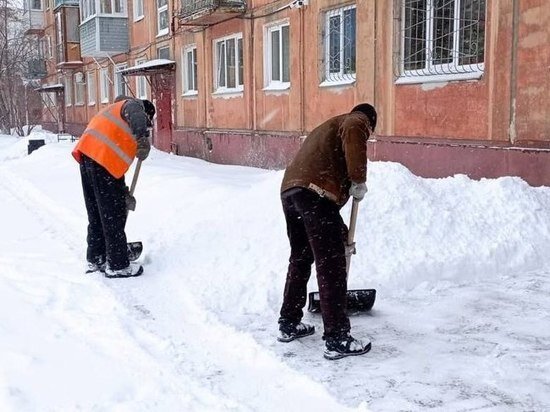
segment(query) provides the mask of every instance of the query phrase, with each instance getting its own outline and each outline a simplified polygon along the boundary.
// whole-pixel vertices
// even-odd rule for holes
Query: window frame
[[[213,72],[214,80],[213,78],[214,94],[237,93],[242,93],[244,90],[244,44],[243,33],[239,32],[224,37],[213,39],[213,65],[214,63]],[[234,69],[235,73],[235,87],[220,86],[218,73],[219,67],[219,58],[217,50],[217,44],[224,42],[224,62],[226,66],[225,69],[225,83],[227,84],[228,77],[227,54],[227,42],[234,39],[235,43],[235,65]],[[243,62],[243,78],[241,79],[239,62],[239,52],[241,53]],[[239,49],[239,39],[241,46]]]
[[[72,74],[64,76],[64,85],[65,85],[64,89],[65,105],[66,107],[70,107],[74,104],[72,103],[73,87],[73,83],[74,79]]]
[[[144,8],[144,0],[133,0],[133,12],[134,22],[136,22],[140,21],[145,17]],[[141,14],[138,14],[138,9],[136,6],[137,3],[141,4]]]
[[[74,82],[74,105],[77,106],[84,106],[85,104],[86,83],[84,82],[77,82],[75,76],[73,76]]]
[[[128,83],[124,80],[124,76],[120,72],[128,67],[128,63],[121,63],[115,65],[114,76],[114,98],[115,98],[121,95],[128,96],[129,94],[129,87]],[[121,87],[123,90],[122,92],[118,92]]]
[[[97,71],[93,70],[92,71],[88,71],[86,74],[86,82],[88,95],[87,98],[88,106],[94,106],[97,102],[97,95],[96,76],[96,72]]]
[[[182,96],[194,96],[198,95],[198,73],[197,69],[198,67],[197,54],[198,52],[196,44],[188,45],[182,47],[182,86],[183,84],[182,92]],[[190,82],[188,67],[189,67],[189,55],[191,55],[193,71],[192,73],[193,83],[194,83],[192,89],[189,84]]]
[[[264,26],[264,86],[265,84],[264,90],[284,90],[289,89],[291,84],[290,69],[291,58],[290,60],[290,47],[291,43],[290,38],[290,22],[287,20],[282,21]],[[273,39],[272,35],[274,32],[278,32],[279,40],[279,66],[280,80],[273,80]],[[288,81],[283,80],[284,75],[283,32],[283,27],[288,27],[288,46],[289,50],[287,62],[288,77]]]
[[[406,0],[401,0],[400,10],[401,14],[399,39],[400,45],[399,75],[395,82],[397,84],[406,84],[466,80],[476,80],[483,76],[485,68],[485,50],[482,63],[466,64],[455,64],[455,59],[459,58],[460,52],[460,15],[462,0],[454,0],[452,39],[453,47],[451,53],[453,60],[451,63],[436,64],[428,56],[432,55],[434,47],[433,29],[435,9],[433,6],[433,0],[427,0],[426,5],[426,21],[424,41],[425,49],[425,67],[422,69],[405,69],[405,43],[406,21],[405,17],[406,7]],[[484,41],[486,41],[486,33],[484,28]],[[451,71],[459,69],[456,73]],[[435,75],[434,72],[441,72]]]
[[[324,31],[323,46],[324,65],[323,69],[323,79],[320,85],[321,87],[325,86],[346,85],[356,83],[357,69],[357,7],[355,3],[350,5],[338,7],[325,11],[324,16],[324,23],[323,27]],[[345,51],[344,41],[345,35],[345,25],[344,12],[355,9],[355,37],[354,41],[355,71],[352,73],[345,73],[344,55]],[[340,20],[339,47],[340,71],[336,74],[331,71],[330,40],[330,18],[338,15]]]
[[[136,76],[136,97],[142,99],[148,99],[147,81],[146,76]],[[136,66],[147,62],[147,58],[140,58],[142,59],[137,59],[135,60],[135,64]],[[140,92],[140,88],[141,90],[140,83],[143,82],[143,88],[144,92],[142,95]]]
[[[100,71],[100,103],[104,104],[109,103],[110,97],[110,88],[109,83],[110,85],[109,73],[109,69],[108,67],[106,68],[101,68]]]
[[[163,5],[159,7],[159,0],[155,0],[156,4],[157,14],[157,37],[169,34],[169,28],[170,24],[169,21],[170,19],[168,5],[168,1]],[[166,12],[167,16],[166,20],[167,24],[166,27],[161,29],[160,24],[161,20],[160,15],[165,12]]]
[[[29,9],[32,11],[43,11],[44,4],[43,0],[29,0],[30,6],[29,4]],[[39,1],[40,3],[40,8],[34,8],[34,3],[35,1]]]

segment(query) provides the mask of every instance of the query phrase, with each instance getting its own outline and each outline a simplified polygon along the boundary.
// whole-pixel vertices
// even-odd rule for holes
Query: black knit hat
[[[149,118],[152,120],[155,115],[156,111],[155,107],[152,102],[146,99],[142,99],[142,104],[143,102],[144,109]]]
[[[364,113],[368,118],[369,119],[370,125],[373,131],[376,127],[377,121],[377,113],[374,107],[371,105],[367,103],[363,103],[354,107],[351,111],[352,112],[356,112],[356,111]]]

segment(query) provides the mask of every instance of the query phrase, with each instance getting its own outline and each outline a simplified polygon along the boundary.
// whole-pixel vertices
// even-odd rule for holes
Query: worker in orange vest
[[[151,101],[119,96],[114,103],[106,107],[92,118],[71,154],[79,162],[84,198],[88,216],[87,247],[87,273],[102,272],[107,278],[117,278],[137,276],[143,274],[143,267],[137,263],[129,261],[125,228],[127,213],[135,208],[135,199],[131,196],[125,183],[124,176],[135,158],[145,160],[150,152],[149,132],[155,112],[155,108]]]

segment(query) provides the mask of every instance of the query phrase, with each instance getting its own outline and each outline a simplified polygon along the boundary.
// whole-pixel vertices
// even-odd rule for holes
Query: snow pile
[[[137,210],[128,217],[127,239],[144,241],[144,276],[116,281],[82,275],[85,247],[86,219],[77,164],[69,155],[74,143],[62,142],[43,146],[28,156],[18,148],[22,141],[0,136],[0,251],[0,410],[26,411],[43,410],[213,410],[265,411],[288,410],[405,410],[544,410],[550,408],[548,350],[550,339],[546,326],[550,309],[550,263],[547,252],[550,227],[550,188],[531,188],[518,178],[473,181],[464,176],[441,179],[420,179],[398,163],[369,163],[368,194],[360,206],[356,240],[358,251],[351,263],[350,288],[378,288],[378,300],[371,314],[352,318],[353,334],[373,339],[373,351],[365,356],[331,363],[322,359],[321,319],[306,313],[306,319],[316,325],[317,333],[296,343],[280,344],[274,338],[289,250],[278,191],[283,172],[213,164],[154,151],[144,164],[136,190]],[[341,211],[345,221],[349,220],[349,205]],[[317,289],[313,275],[309,290]],[[56,142],[55,135],[46,136],[49,142]]]

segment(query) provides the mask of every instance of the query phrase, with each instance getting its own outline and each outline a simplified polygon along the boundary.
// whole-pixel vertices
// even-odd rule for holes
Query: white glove
[[[348,257],[352,255],[352,254],[356,254],[356,243],[354,242],[351,244],[346,244],[345,247],[345,256]]]
[[[359,201],[363,199],[366,194],[368,190],[366,184],[367,183],[359,183],[352,182],[349,191],[349,195],[351,196],[355,199]]]

